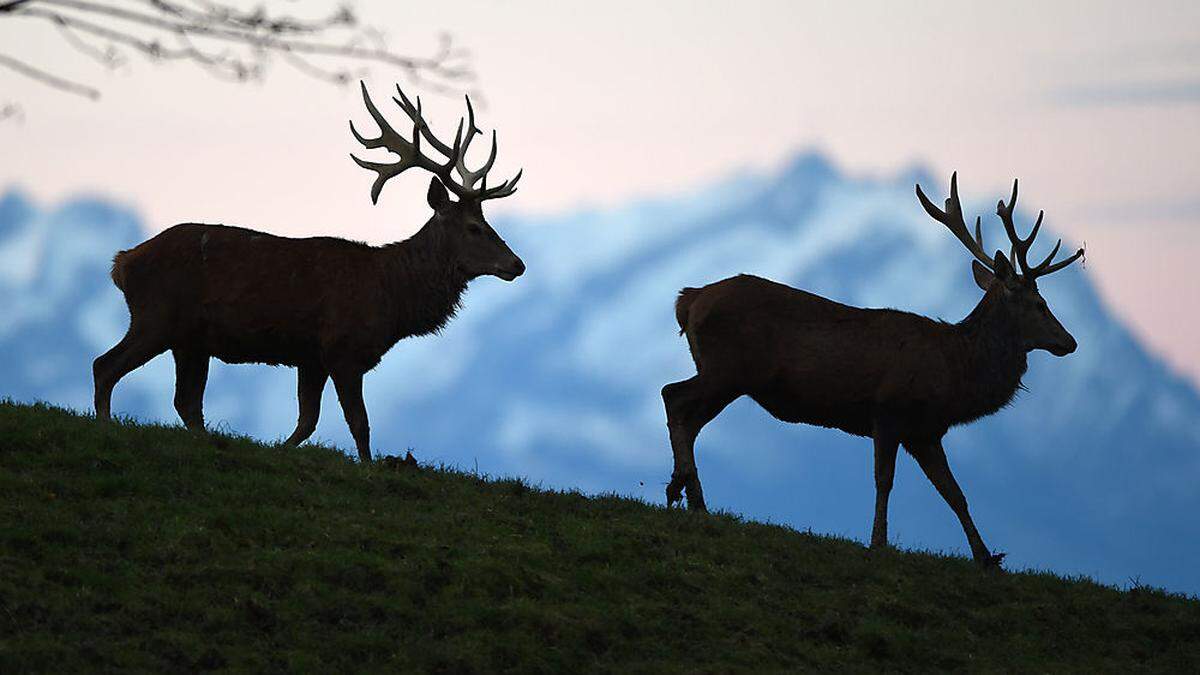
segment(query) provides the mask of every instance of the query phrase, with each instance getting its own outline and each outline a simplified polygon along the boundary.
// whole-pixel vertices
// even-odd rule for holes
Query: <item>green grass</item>
[[[1126,591],[1048,574],[982,572],[967,560],[924,553],[867,551],[857,543],[719,515],[697,515],[622,498],[541,491],[519,480],[490,480],[454,471],[357,464],[330,447],[281,448],[234,437],[196,435],[175,427],[119,423],[100,426],[87,417],[48,407],[0,404],[0,671],[195,671],[199,670],[365,672],[383,669],[464,672],[845,670],[849,671],[1200,671],[1200,601],[1141,587]]]

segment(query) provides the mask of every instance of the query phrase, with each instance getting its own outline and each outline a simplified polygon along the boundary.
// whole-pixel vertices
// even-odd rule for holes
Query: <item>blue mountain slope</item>
[[[549,485],[638,494],[657,501],[672,467],[658,388],[695,373],[671,311],[676,291],[744,272],[767,276],[853,305],[897,307],[955,321],[964,316],[980,297],[970,280],[969,257],[947,231],[923,214],[911,190],[914,178],[939,195],[945,182],[916,173],[892,180],[865,180],[842,175],[819,155],[805,154],[774,176],[746,176],[689,194],[608,210],[494,223],[528,264],[529,272],[513,285],[486,278],[474,283],[459,317],[439,336],[402,342],[366,380],[376,450],[396,452],[412,446],[420,458],[496,473],[517,473]],[[985,539],[1017,566],[1036,566],[1123,583],[1132,579],[1200,593],[1200,525],[1200,396],[1146,352],[1099,300],[1084,268],[1076,264],[1041,285],[1052,307],[1081,345],[1064,360],[1034,353],[1024,391],[1010,409],[948,435],[946,446]],[[118,340],[126,321],[119,294],[106,279],[110,254],[142,238],[130,213],[85,200],[43,214],[12,193],[0,203],[0,267],[37,271],[0,276],[5,306],[39,306],[0,317],[4,394],[90,408],[90,359]],[[734,404],[701,434],[697,456],[710,505],[798,527],[862,538],[869,532],[873,499],[870,443],[832,431],[778,423],[745,399]],[[206,401],[209,422],[269,439],[287,435],[295,419],[294,376],[289,369],[214,366]],[[959,524],[909,458],[900,462],[890,518],[896,543],[966,552]],[[171,361],[165,356],[121,382],[114,410],[171,421]],[[348,433],[329,389],[318,436],[350,448]],[[38,249],[36,262],[20,267],[33,239],[57,242]],[[994,195],[981,195],[968,212],[991,214]],[[1004,238],[993,216],[988,241],[996,247]]]

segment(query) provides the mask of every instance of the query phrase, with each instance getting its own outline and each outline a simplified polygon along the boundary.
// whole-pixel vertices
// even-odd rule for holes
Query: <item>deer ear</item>
[[[446,189],[439,179],[435,177],[431,179],[427,195],[427,200],[430,207],[437,211],[439,211],[446,207],[450,202],[449,196]]]
[[[998,249],[994,256],[993,264],[994,276],[1001,281],[1008,281],[1016,277],[1016,273],[1007,257]]]
[[[974,281],[980,289],[986,292],[995,280],[995,275],[977,260],[972,260],[972,269]]]

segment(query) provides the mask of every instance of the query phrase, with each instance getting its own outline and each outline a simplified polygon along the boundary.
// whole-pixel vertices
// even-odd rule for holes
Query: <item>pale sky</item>
[[[358,3],[360,18],[386,29],[396,51],[428,53],[442,30],[471,50],[487,108],[480,110],[480,127],[500,129],[499,174],[526,168],[520,193],[489,207],[532,214],[614,204],[636,197],[680,192],[744,168],[771,169],[799,149],[818,148],[851,174],[880,175],[921,162],[940,177],[957,168],[965,198],[992,201],[1005,195],[1012,177],[1021,177],[1024,208],[1047,210],[1047,224],[1088,247],[1088,267],[1108,301],[1174,369],[1200,383],[1200,288],[1191,263],[1200,258],[1200,2],[590,2],[479,1]],[[321,84],[279,63],[263,83],[233,84],[213,79],[189,64],[154,66],[138,59],[113,74],[68,48],[54,29],[27,19],[0,19],[0,50],[101,88],[105,96],[95,103],[45,88],[0,69],[0,103],[20,102],[25,120],[0,122],[0,190],[18,184],[46,204],[84,191],[133,206],[155,231],[181,221],[226,222],[284,234],[333,234],[380,242],[404,237],[425,220],[425,176],[392,180],[376,208],[367,198],[371,177],[346,157],[357,148],[345,122],[352,117],[372,131],[355,89]],[[424,93],[426,117],[448,136],[461,111],[461,100]],[[368,80],[382,105],[395,74],[376,66]],[[326,2],[283,3],[295,13],[325,14]]]

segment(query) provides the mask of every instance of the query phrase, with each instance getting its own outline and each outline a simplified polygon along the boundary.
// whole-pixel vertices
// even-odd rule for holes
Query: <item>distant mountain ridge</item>
[[[401,342],[367,378],[366,391],[376,451],[396,452],[412,446],[419,458],[593,491],[616,491],[660,501],[671,463],[658,388],[695,373],[671,311],[676,291],[742,272],[773,278],[848,304],[895,307],[957,322],[980,297],[970,279],[969,256],[950,234],[920,211],[911,186],[917,178],[932,196],[944,194],[945,182],[914,168],[895,178],[865,179],[845,175],[818,153],[804,153],[773,175],[743,175],[696,191],[610,209],[532,218],[494,219],[493,224],[527,263],[529,272],[512,285],[485,278],[472,283],[459,317],[439,336]],[[1111,582],[1140,581],[1200,593],[1200,524],[1200,394],[1141,347],[1098,297],[1084,266],[1075,265],[1041,284],[1050,305],[1081,347],[1064,360],[1035,352],[1022,391],[1011,408],[947,436],[947,450],[985,540],[1015,563],[1090,574]],[[146,237],[132,212],[97,200],[78,200],[44,211],[13,191],[0,200],[0,394],[90,409],[90,360],[119,340],[128,320],[119,294],[106,277],[111,254]],[[707,428],[698,442],[698,460],[710,505],[804,528],[864,538],[869,530],[873,496],[870,443],[832,431],[780,424],[743,399]],[[269,440],[285,437],[295,421],[294,374],[291,370],[214,364],[205,404],[208,422]],[[900,461],[891,522],[897,544],[963,550],[962,530],[911,460]],[[113,411],[171,421],[172,363],[164,356],[119,384]],[[984,214],[989,247],[1006,241],[992,211],[996,196],[963,176],[967,214]],[[351,444],[331,387],[326,393],[318,436],[349,448]]]

